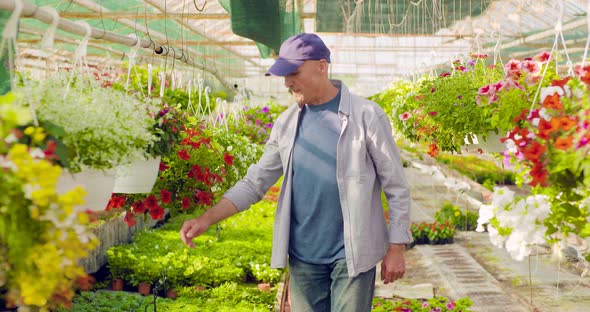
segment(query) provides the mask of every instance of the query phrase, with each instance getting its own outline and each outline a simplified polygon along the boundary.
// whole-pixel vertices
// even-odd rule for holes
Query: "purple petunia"
[[[262,114],[263,113],[269,113],[270,110],[269,107],[265,106],[261,109]]]

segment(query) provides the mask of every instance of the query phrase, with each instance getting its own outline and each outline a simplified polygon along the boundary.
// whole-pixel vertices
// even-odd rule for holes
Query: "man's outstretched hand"
[[[182,227],[180,231],[181,240],[189,247],[194,248],[195,246],[192,240],[198,236],[202,234],[209,228],[209,224],[204,217],[198,217],[200,218],[191,219],[184,222]]]
[[[189,247],[194,248],[195,246],[192,240],[205,232],[210,226],[219,222],[238,212],[236,207],[229,199],[222,198],[216,205],[205,211],[204,214],[197,218],[185,221],[180,231],[181,240]]]

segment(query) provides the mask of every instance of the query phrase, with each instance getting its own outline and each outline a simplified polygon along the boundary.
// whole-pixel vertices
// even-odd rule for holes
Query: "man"
[[[248,207],[262,199],[266,191],[284,174],[284,178],[277,206],[271,263],[271,267],[284,267],[289,264],[292,311],[331,311],[344,311],[359,312],[370,311],[375,281],[376,264],[382,259],[381,278],[386,284],[402,277],[405,271],[404,253],[406,244],[412,241],[409,216],[410,202],[409,190],[388,118],[381,108],[372,102],[351,94],[342,82],[328,79],[329,50],[317,35],[302,33],[289,38],[281,46],[278,59],[266,75],[284,76],[286,86],[295,97],[297,104],[290,107],[276,120],[264,153],[258,162],[250,167],[246,177],[225,193],[220,202],[208,210],[201,217],[184,222],[180,234],[183,242],[194,248],[192,239],[206,231],[208,227]],[[381,197],[383,189],[390,208],[390,227],[388,231],[384,218]]]

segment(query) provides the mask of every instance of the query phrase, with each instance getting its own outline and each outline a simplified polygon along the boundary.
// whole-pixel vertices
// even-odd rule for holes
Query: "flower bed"
[[[468,296],[455,301],[450,300],[444,297],[436,297],[428,300],[409,299],[397,300],[387,300],[380,298],[374,298],[372,312],[387,312],[391,311],[414,312],[467,312],[471,311],[472,302]]]
[[[192,216],[182,215],[172,218],[163,227],[139,232],[135,235],[131,244],[112,247],[107,253],[109,260],[109,268],[113,278],[123,278],[127,283],[128,289],[140,282],[149,282],[160,286],[161,290],[171,288],[177,289],[180,297],[195,298],[204,296],[199,290],[205,290],[212,294],[223,289],[232,283],[243,285],[262,282],[269,283],[273,286],[277,284],[283,271],[269,268],[274,210],[274,203],[266,200],[253,206],[247,211],[221,222],[219,228],[212,227],[204,234],[195,239],[197,247],[193,249],[186,248],[179,239],[178,233],[183,221]],[[271,292],[277,294],[274,286]]]

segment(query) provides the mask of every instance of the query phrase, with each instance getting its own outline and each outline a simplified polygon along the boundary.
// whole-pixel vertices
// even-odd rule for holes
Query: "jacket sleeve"
[[[405,175],[397,145],[393,137],[392,129],[388,117],[381,109],[377,108],[375,119],[367,124],[369,128],[367,132],[367,145],[370,156],[374,164],[377,176],[385,194],[389,208],[390,227],[389,230],[389,243],[403,244],[412,242],[413,240],[410,229],[410,191]]]
[[[262,199],[267,190],[278,180],[283,173],[283,168],[278,147],[278,140],[280,128],[277,122],[271,131],[269,139],[265,146],[265,151],[257,163],[250,166],[245,177],[239,181],[222,196],[231,201],[237,208],[240,212],[245,210]]]

